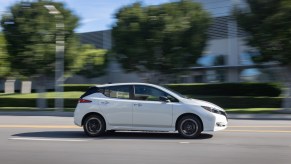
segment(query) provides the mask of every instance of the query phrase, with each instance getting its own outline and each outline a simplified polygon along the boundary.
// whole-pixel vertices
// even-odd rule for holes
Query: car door
[[[133,103],[133,127],[138,128],[136,127],[153,128],[168,128],[172,126],[172,122],[173,104],[172,102],[164,102],[160,101],[160,96],[169,96],[164,92],[156,88],[150,86],[142,85],[135,85],[134,88],[134,99],[135,99]]]
[[[106,117],[107,122],[109,126],[120,127],[132,127],[132,119],[133,101],[131,98],[131,93],[132,87],[129,85],[122,85],[120,86],[114,86],[106,87],[101,89],[103,94],[107,97],[100,99],[98,100],[100,100],[99,104]]]

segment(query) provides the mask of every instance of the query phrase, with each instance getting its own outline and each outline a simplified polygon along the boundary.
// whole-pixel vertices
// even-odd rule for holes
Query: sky
[[[73,11],[73,13],[77,15],[80,19],[80,25],[76,30],[76,32],[80,33],[81,32],[86,32],[103,30],[110,29],[114,22],[115,21],[113,16],[116,11],[123,6],[139,1],[143,2],[143,4],[148,5],[155,5],[167,2],[174,1],[172,0],[54,0],[56,1],[63,2],[65,3],[67,8]],[[4,0],[0,0],[0,14],[8,10],[9,6],[10,6],[17,2],[20,2],[21,0]],[[28,0],[23,0],[21,1],[30,1]]]

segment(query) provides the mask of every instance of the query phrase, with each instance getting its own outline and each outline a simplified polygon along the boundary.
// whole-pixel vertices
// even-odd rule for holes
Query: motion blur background
[[[290,66],[291,58],[290,51],[291,27],[290,18],[291,0],[145,0],[141,1],[129,0],[84,1],[76,0],[53,1],[49,0],[0,0],[1,23],[0,40],[0,91],[1,107],[6,110],[17,107],[35,107],[43,109],[48,107],[62,110],[63,106],[68,107],[73,107],[72,102],[89,86],[93,84],[124,82],[147,82],[170,86],[188,96],[213,101],[224,107],[231,108],[282,108],[290,108]],[[37,95],[30,92],[44,93]]]

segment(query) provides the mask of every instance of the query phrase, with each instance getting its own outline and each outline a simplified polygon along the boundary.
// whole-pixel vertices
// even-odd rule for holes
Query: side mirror
[[[170,102],[170,101],[167,97],[163,96],[160,96],[159,99],[160,101],[165,102]]]

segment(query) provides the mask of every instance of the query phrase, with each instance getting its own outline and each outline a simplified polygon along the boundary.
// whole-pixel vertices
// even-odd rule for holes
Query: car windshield
[[[159,86],[174,93],[179,96],[183,98],[185,98],[189,99],[190,98],[186,96],[181,94],[182,93],[180,93],[165,86]]]

